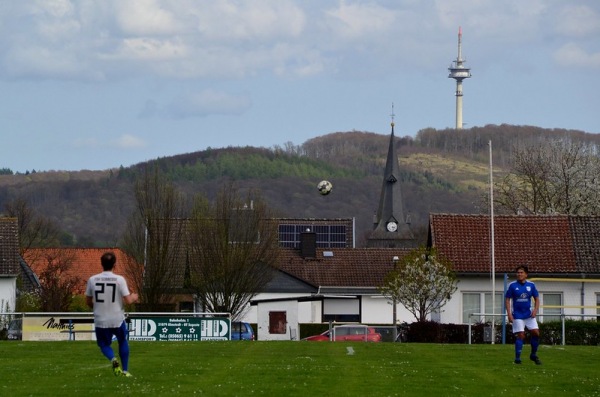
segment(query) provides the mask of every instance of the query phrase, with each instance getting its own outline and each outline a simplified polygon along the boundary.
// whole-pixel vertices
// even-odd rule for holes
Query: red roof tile
[[[114,273],[123,275],[127,280],[131,288],[132,282],[124,270],[128,263],[127,256],[121,249],[117,248],[35,248],[28,250],[24,256],[25,261],[29,264],[32,269],[38,276],[47,268],[49,258],[56,258],[58,252],[68,256],[72,264],[70,269],[66,273],[77,277],[82,281],[74,293],[84,293],[87,280],[93,275],[102,272],[102,267],[100,261],[101,256],[106,252],[111,251],[116,255],[117,261],[114,269]]]
[[[300,256],[300,251],[293,249],[282,249],[279,258],[279,269],[309,283],[316,287],[376,287],[382,285],[384,276],[392,269],[394,256],[401,258],[411,250],[394,248],[336,248],[334,249],[317,249],[315,258],[304,258]],[[323,252],[329,252],[332,256],[324,256]]]
[[[496,273],[512,272],[518,264],[527,264],[530,272],[551,274],[562,273],[579,273],[576,256],[569,216],[557,215],[528,215],[524,216],[518,215],[494,216],[495,265]],[[430,214],[430,236],[433,246],[453,263],[455,271],[462,273],[489,273],[491,268],[491,254],[490,237],[491,233],[490,216],[484,215]]]

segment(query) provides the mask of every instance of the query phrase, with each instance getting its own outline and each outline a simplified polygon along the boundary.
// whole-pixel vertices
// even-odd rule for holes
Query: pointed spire
[[[378,210],[374,222],[374,229],[368,240],[368,246],[375,247],[410,247],[414,245],[414,237],[403,211],[403,202],[400,181],[400,168],[398,160],[394,130],[395,125],[394,120],[395,116],[392,103],[392,113],[391,132]]]

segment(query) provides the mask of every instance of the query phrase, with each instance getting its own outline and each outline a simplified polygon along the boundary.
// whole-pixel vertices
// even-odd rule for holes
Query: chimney
[[[307,231],[300,234],[300,253],[303,258],[316,258],[316,250],[317,246],[316,241],[316,233],[312,232],[308,229]]]

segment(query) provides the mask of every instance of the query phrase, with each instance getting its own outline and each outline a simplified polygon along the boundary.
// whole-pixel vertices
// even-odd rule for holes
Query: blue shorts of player
[[[118,342],[119,348],[119,356],[121,359],[121,364],[124,371],[128,371],[129,347],[127,337],[128,329],[124,320],[119,328],[96,328],[95,333],[97,341],[97,344],[100,348],[103,354],[111,361],[115,356],[111,346],[113,336],[115,336]]]

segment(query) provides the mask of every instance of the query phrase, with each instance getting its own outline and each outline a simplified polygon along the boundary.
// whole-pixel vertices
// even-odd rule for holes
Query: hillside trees
[[[377,205],[389,135],[385,124],[382,133],[352,131],[329,134],[309,140],[297,148],[288,142],[283,150],[246,147],[215,148],[157,159],[130,166],[101,171],[52,171],[0,176],[0,208],[19,197],[24,197],[35,211],[53,222],[73,238],[60,238],[63,245],[107,247],[115,245],[136,205],[132,187],[138,179],[142,179],[146,169],[156,165],[183,192],[190,197],[199,192],[213,200],[222,179],[229,175],[250,178],[237,180],[238,186],[260,188],[271,207],[290,217],[356,217],[357,246],[362,246],[361,238],[372,230],[372,217]],[[397,136],[397,147],[401,162],[404,201],[406,210],[411,213],[413,227],[427,227],[428,214],[432,212],[472,213],[481,211],[478,207],[481,194],[487,190],[487,172],[481,173],[463,165],[488,166],[488,140],[493,140],[494,168],[503,174],[511,165],[512,146],[537,142],[544,137],[554,139],[566,137],[587,144],[600,144],[600,135],[561,129],[549,129],[527,126],[513,126],[504,124],[470,128],[460,131],[427,129],[419,132],[416,138]],[[424,165],[418,158],[432,159],[441,157],[454,160],[459,167],[448,166],[442,171]],[[334,182],[335,192],[326,199],[314,194],[314,187],[322,178]]]
[[[586,215],[596,215],[600,213],[600,161],[597,155],[598,146],[568,139],[546,140],[514,148],[512,171],[500,182],[496,186],[495,202],[500,210],[514,213]]]
[[[227,184],[219,192],[215,201],[211,203],[201,196],[196,199],[189,225],[189,285],[196,295],[203,311],[216,312],[229,312],[234,320],[242,316],[249,300],[258,294],[272,278],[278,252],[277,246],[278,242],[276,224],[271,221],[273,217],[266,203],[256,191],[249,190],[244,194],[232,184]]]
[[[502,124],[500,125],[488,125],[459,130],[451,129],[438,130],[431,128],[420,130],[415,137],[415,144],[428,151],[433,150],[453,155],[463,156],[478,161],[485,162],[488,158],[488,142],[493,140],[494,156],[494,162],[496,167],[506,168],[510,167],[511,155],[515,146],[535,146],[541,140],[559,140],[567,138],[587,145],[600,145],[600,135],[587,133],[582,131],[561,129],[548,129],[532,126],[521,126]]]

